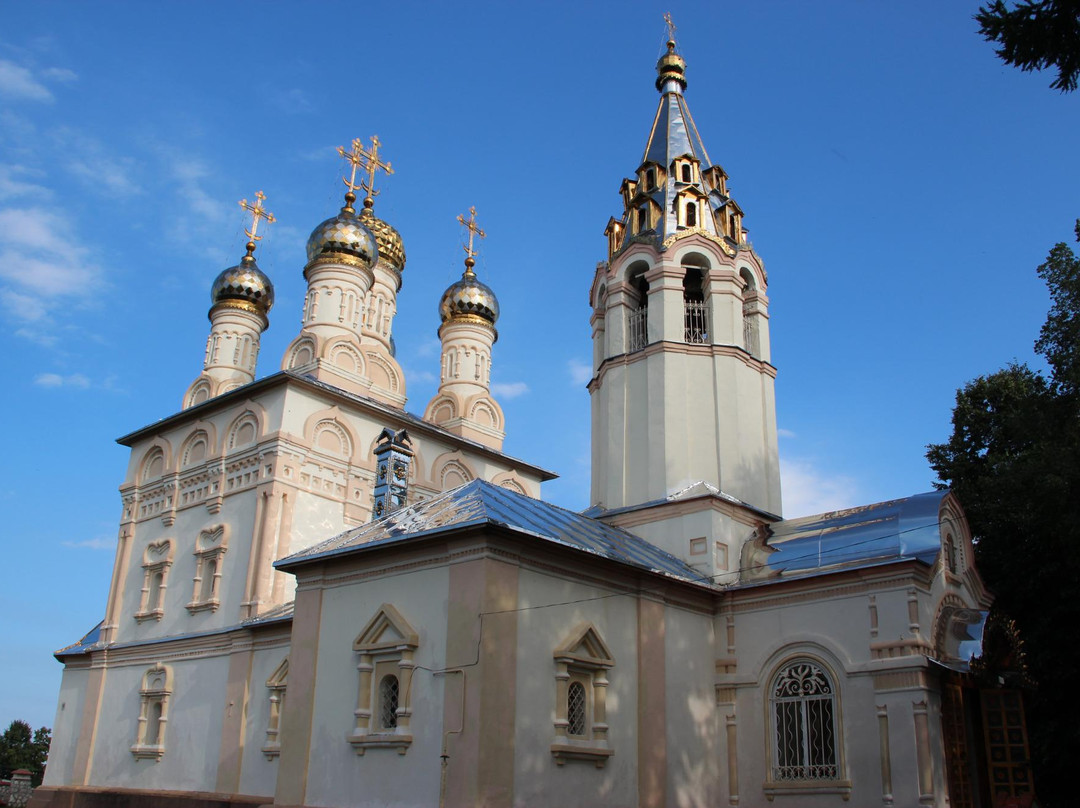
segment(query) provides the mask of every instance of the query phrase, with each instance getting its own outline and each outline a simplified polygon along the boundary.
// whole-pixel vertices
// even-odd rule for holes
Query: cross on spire
[[[253,254],[257,241],[262,239],[262,236],[256,235],[260,219],[264,220],[269,224],[277,220],[275,216],[264,208],[262,204],[266,197],[261,190],[256,192],[254,204],[250,203],[245,199],[239,201],[239,205],[245,210],[251,213],[253,217],[251,227],[244,230],[249,239],[246,249],[249,257]]]
[[[466,274],[473,274],[472,268],[475,264],[474,256],[479,252],[473,249],[474,237],[486,238],[486,233],[476,224],[476,210],[474,205],[469,208],[470,217],[467,221],[462,213],[458,215],[457,221],[467,229],[469,234],[468,245],[463,247],[467,257],[465,261],[466,269]]]
[[[389,175],[394,173],[389,161],[381,161],[378,156],[378,149],[381,143],[377,135],[372,135],[370,150],[364,150],[361,145],[360,152],[365,161],[364,166],[367,172],[367,180],[360,183],[368,195],[364,201],[366,208],[370,208],[374,198],[380,192],[374,189],[374,181],[377,170],[382,170]]]
[[[358,169],[364,166],[362,141],[358,138],[352,140],[351,150],[347,150],[342,146],[337,147],[337,152],[352,166],[348,180],[343,175],[342,179],[348,190],[345,197],[347,211],[353,212],[352,204],[355,200],[354,191],[361,187],[355,183],[356,174]]]
[[[671,13],[667,12],[663,17],[668,30],[668,37],[669,43],[674,44],[676,27],[673,21]]]

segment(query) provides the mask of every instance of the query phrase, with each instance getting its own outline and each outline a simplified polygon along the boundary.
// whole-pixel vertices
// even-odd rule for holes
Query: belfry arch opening
[[[627,329],[627,352],[633,352],[643,349],[647,343],[648,292],[649,288],[645,275],[649,268],[647,263],[640,261],[629,266],[627,274],[627,283],[631,290]]]
[[[757,300],[757,285],[753,274],[748,268],[744,267],[739,270],[739,275],[744,284],[742,292],[743,302],[743,346],[746,351],[753,356],[758,357],[760,353],[760,345],[758,329],[758,319],[755,312]]]
[[[710,342],[707,305],[705,299],[705,285],[708,269],[708,262],[703,256],[693,253],[684,257],[682,261],[683,273],[684,333],[685,342],[693,344],[706,344]]]

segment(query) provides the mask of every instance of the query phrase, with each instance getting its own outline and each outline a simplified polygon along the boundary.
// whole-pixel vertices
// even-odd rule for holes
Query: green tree
[[[1071,691],[1080,666],[1080,646],[1071,639],[1080,622],[1080,260],[1066,243],[1059,243],[1038,270],[1050,290],[1052,305],[1035,347],[1049,362],[1050,377],[1015,363],[995,373],[975,379],[957,392],[950,440],[928,446],[928,458],[941,483],[955,490],[967,513],[976,542],[976,564],[995,596],[992,618],[997,625],[1014,627],[1020,641],[1027,676],[1035,687],[1026,697],[1036,788],[1046,805],[1071,805],[1073,798],[1073,751],[1080,748],[1080,708]],[[1080,219],[1075,230],[1080,241]],[[994,660],[984,660],[992,671]]]
[[[1015,8],[1009,9],[1003,0],[996,0],[981,7],[975,17],[980,26],[980,32],[986,40],[1000,44],[995,53],[1006,63],[1027,71],[1058,67],[1058,76],[1050,86],[1063,92],[1070,92],[1076,89],[1080,68],[1080,0],[1024,0]]]
[[[0,737],[0,777],[7,779],[16,769],[26,769],[31,772],[33,785],[39,785],[44,773],[51,736],[50,729],[42,727],[33,732],[29,723],[14,719]]]

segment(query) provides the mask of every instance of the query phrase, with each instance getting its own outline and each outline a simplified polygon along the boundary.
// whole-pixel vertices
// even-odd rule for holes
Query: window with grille
[[[784,667],[774,679],[771,696],[774,741],[772,775],[773,781],[811,781],[834,780],[839,778],[837,747],[835,689],[829,677],[821,667],[808,660],[798,660]]]
[[[380,680],[379,689],[379,726],[384,729],[397,728],[397,712],[399,704],[399,682],[397,676],[387,675]]]
[[[587,697],[584,685],[580,682],[574,681],[569,685],[567,712],[568,727],[567,731],[570,736],[585,736],[587,728],[586,718],[587,712]]]

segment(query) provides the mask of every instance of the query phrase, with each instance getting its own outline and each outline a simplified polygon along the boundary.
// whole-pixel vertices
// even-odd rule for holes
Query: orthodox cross
[[[669,41],[674,42],[675,40],[675,35],[676,27],[672,19],[670,12],[664,14],[664,18],[668,31],[668,37]]]
[[[337,147],[337,151],[351,166],[351,172],[349,178],[342,177],[342,180],[349,190],[350,194],[362,186],[356,184],[355,180],[357,169],[364,165],[363,155],[364,156],[362,141],[358,138],[352,140],[352,150],[347,150],[341,146]]]
[[[471,272],[472,268],[475,264],[474,257],[479,252],[473,249],[474,237],[486,238],[486,233],[476,224],[476,212],[475,205],[469,208],[470,216],[467,221],[462,213],[458,215],[457,220],[460,224],[467,228],[469,235],[468,245],[463,247],[467,256],[466,263],[467,271]]]
[[[244,230],[249,239],[247,247],[248,255],[253,254],[255,247],[255,242],[263,238],[256,233],[260,219],[265,220],[268,224],[276,221],[275,216],[264,208],[262,204],[266,197],[261,190],[256,192],[254,204],[249,203],[245,198],[238,203],[243,209],[251,213],[253,217],[251,227]]]
[[[377,135],[372,135],[370,150],[364,150],[361,145],[359,149],[360,154],[364,160],[364,167],[367,171],[368,176],[366,182],[362,180],[361,185],[369,197],[377,196],[379,192],[374,189],[374,181],[376,173],[380,169],[389,175],[394,173],[389,161],[381,161],[378,156],[378,149],[381,143]]]

